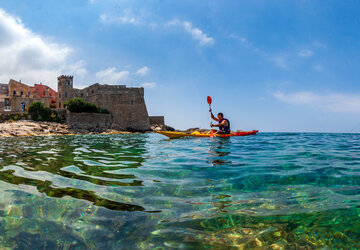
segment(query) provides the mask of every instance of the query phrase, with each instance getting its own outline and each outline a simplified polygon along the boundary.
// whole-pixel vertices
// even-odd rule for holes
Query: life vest
[[[220,120],[219,119],[219,124],[221,124],[224,120],[227,121],[228,125],[229,126],[224,125],[220,125],[219,128],[219,130],[223,131],[227,133],[230,133],[231,131],[230,127],[230,123],[228,119],[224,119],[224,118]]]

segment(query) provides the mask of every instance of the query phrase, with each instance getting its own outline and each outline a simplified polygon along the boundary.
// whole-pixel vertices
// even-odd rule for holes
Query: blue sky
[[[1,0],[0,5],[0,82],[8,82],[10,77],[30,84],[42,82],[56,88],[56,76],[60,74],[74,74],[74,85],[81,88],[96,82],[134,86],[144,86],[149,115],[164,115],[168,124],[181,129],[192,127],[208,127],[209,117],[206,96],[212,95],[214,112],[222,112],[231,120],[233,129],[273,131],[360,132],[360,15],[360,2],[355,0],[337,1],[319,1],[255,0],[251,1],[231,0],[226,1],[116,0],[33,0]]]

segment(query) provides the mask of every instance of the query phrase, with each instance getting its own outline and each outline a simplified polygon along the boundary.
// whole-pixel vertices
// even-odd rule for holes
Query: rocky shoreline
[[[22,120],[20,121],[8,121],[0,124],[0,137],[5,137],[28,136],[39,136],[62,135],[90,134],[129,134],[132,132],[125,131],[121,131],[109,129],[104,131],[91,130],[81,129],[73,129],[69,128],[66,124],[51,122],[38,122],[26,120]]]
[[[67,124],[51,122],[40,122],[28,120],[22,120],[18,121],[8,121],[0,123],[0,137],[6,137],[29,136],[41,136],[64,135],[93,134],[128,134],[135,133],[132,131],[122,131],[110,129],[104,130],[93,129],[89,130],[87,129],[78,129],[70,128]],[[160,131],[173,131],[191,133],[197,131],[203,133],[207,133],[211,130],[208,129],[192,128],[182,131],[178,130],[166,125],[151,125],[151,131],[146,131],[146,133],[150,133]]]

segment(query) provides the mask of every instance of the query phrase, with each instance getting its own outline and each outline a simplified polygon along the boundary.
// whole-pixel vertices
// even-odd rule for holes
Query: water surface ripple
[[[46,137],[0,138],[0,247],[15,249],[113,249],[194,248],[261,248],[265,249],[298,248],[359,248],[360,228],[360,134],[263,133],[256,136],[232,138],[190,138],[171,140],[156,134],[106,135],[91,135]]]

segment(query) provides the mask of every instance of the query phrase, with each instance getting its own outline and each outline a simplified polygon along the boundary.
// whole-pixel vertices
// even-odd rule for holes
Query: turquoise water
[[[360,134],[261,133],[256,136],[223,139],[195,138],[169,140],[158,134],[107,135],[92,135],[48,137],[0,138],[0,248],[16,249],[117,249],[228,248],[299,249],[360,248]]]

